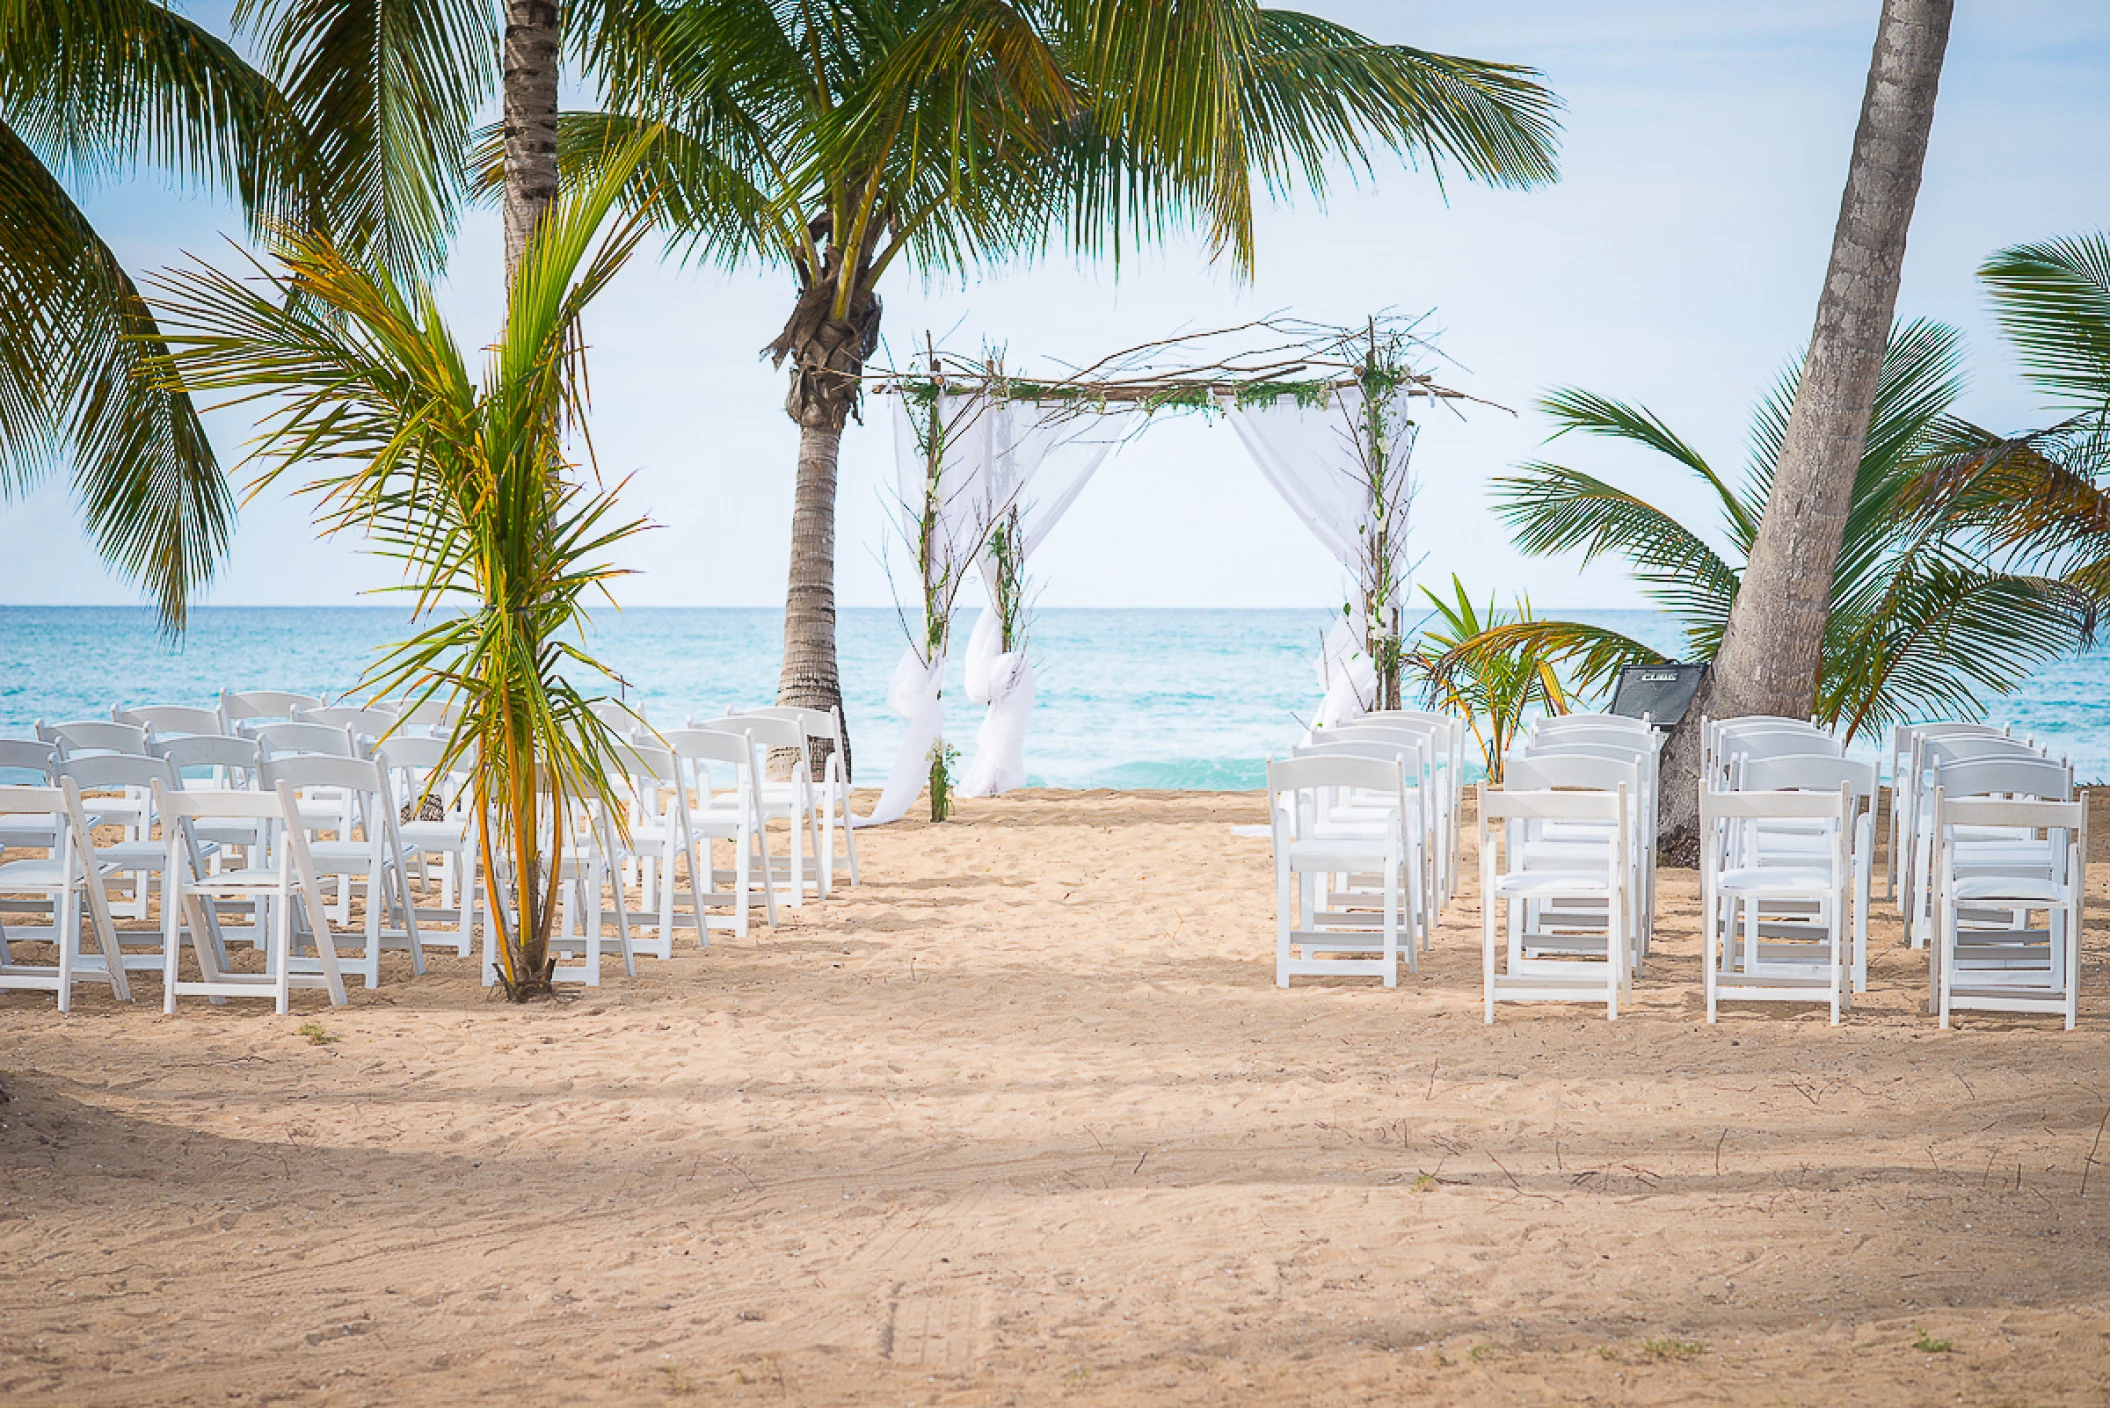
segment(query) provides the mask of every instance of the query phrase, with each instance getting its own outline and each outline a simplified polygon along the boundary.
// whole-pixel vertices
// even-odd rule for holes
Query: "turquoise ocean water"
[[[1283,754],[1319,699],[1312,664],[1330,613],[1322,610],[1049,610],[1037,614],[1030,650],[1038,673],[1038,699],[1027,757],[1032,784],[1068,788],[1248,788],[1262,785],[1264,759]],[[25,736],[35,721],[106,716],[112,703],[210,703],[220,688],[279,688],[331,695],[350,689],[379,646],[405,633],[402,612],[388,608],[203,608],[181,643],[165,641],[144,609],[0,607],[0,735]],[[781,641],[781,613],[768,609],[648,608],[598,614],[593,647],[630,682],[632,702],[659,725],[773,700]],[[2110,656],[2099,653],[2046,668],[2016,695],[1994,701],[1989,714],[2073,757],[2083,779],[2110,778]],[[883,697],[904,640],[899,618],[890,609],[850,609],[842,614],[839,650],[859,784],[876,786],[883,778],[901,732]],[[1652,611],[1569,613],[1621,629],[1667,651],[1678,644],[1676,628]],[[948,691],[948,736],[966,752],[983,712],[965,699],[956,658]],[[963,614],[954,636],[963,650],[973,619]]]

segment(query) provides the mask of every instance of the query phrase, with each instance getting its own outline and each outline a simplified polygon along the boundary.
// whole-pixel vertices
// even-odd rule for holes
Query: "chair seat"
[[[1404,859],[1383,838],[1371,839],[1351,837],[1319,837],[1293,841],[1288,844],[1287,857],[1290,868],[1299,871],[1375,871]]]
[[[1609,894],[1613,887],[1610,879],[1601,871],[1523,870],[1498,876],[1495,883],[1495,893],[1507,897],[1529,897],[1547,895],[1590,895]]]
[[[2039,876],[1981,875],[1956,879],[1948,889],[1954,899],[1968,901],[2007,900],[2045,904],[2064,904],[2070,897],[2070,887]]]
[[[408,848],[425,851],[444,851],[457,849],[468,843],[468,828],[466,822],[436,821],[412,821],[399,824],[398,830]]]
[[[0,892],[13,889],[36,890],[53,890],[66,887],[79,888],[81,881],[76,877],[70,879],[64,875],[62,863],[57,858],[28,859],[0,864]],[[115,866],[101,866],[103,875],[116,874]]]
[[[1745,895],[1786,895],[1829,894],[1839,887],[1827,870],[1785,864],[1763,865],[1739,867],[1723,871],[1716,878],[1716,888],[1722,892]]]

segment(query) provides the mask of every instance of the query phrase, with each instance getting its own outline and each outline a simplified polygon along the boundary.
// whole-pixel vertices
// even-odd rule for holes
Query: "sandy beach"
[[[13,1404],[782,1403],[812,1404],[1829,1403],[2101,1404],[2110,1401],[2110,998],[2098,871],[2078,1032],[2043,1019],[1972,1016],[1945,1034],[1921,1010],[1925,968],[1879,903],[1870,991],[1838,1030],[1815,1008],[1731,1007],[1716,1028],[1702,1021],[1691,873],[1664,871],[1657,947],[1630,1013],[1534,1006],[1479,1020],[1478,900],[1467,887],[1418,975],[1390,992],[1365,979],[1273,987],[1269,843],[1230,830],[1265,819],[1257,794],[1025,794],[965,804],[956,822],[865,833],[865,885],[761,928],[554,1005],[506,1006],[451,955],[334,1010],[308,992],[285,1018],[254,1002],[161,1015],[152,976],[129,1009],[89,993],[62,1019],[46,995],[0,999],[0,1397]]]

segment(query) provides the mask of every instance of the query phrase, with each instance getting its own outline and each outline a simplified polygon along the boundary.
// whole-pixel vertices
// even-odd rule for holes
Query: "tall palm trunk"
[[[1954,0],[1884,0],[1834,241],[1804,369],[1763,517],[1709,677],[1668,744],[1661,790],[1661,832],[1666,853],[1689,864],[1695,849],[1701,718],[1763,713],[1808,718],[1813,709],[1832,582],[1893,318],[1909,230],[1926,154]]]
[[[559,0],[506,0],[503,48],[504,231],[507,278],[509,284],[525,251],[530,235],[557,197],[558,187],[557,143],[559,58],[561,33]]]
[[[870,286],[869,247],[847,299],[847,317],[840,310],[841,249],[830,245],[817,278],[801,267],[801,295],[778,338],[766,350],[780,366],[789,357],[792,367],[785,408],[800,429],[791,550],[785,613],[785,644],[778,704],[828,710],[842,706],[836,637],[835,574],[835,519],[839,448],[845,422],[858,403],[864,362],[877,347],[883,303]],[[843,776],[853,775],[848,719],[843,726]],[[829,745],[816,741],[810,765],[819,778]]]

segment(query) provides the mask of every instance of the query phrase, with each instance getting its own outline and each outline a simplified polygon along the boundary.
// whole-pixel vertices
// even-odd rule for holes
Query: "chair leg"
[[[1285,861],[1277,861],[1277,964],[1276,983],[1278,987],[1288,988],[1290,979],[1292,918],[1294,897],[1291,871]]]

